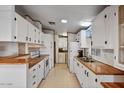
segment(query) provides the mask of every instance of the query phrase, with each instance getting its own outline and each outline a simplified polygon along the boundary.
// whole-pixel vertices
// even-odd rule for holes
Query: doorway
[[[56,60],[56,63],[59,64],[67,64],[68,59],[67,61],[68,57],[68,52],[67,48],[68,50],[67,43],[68,37],[67,36],[59,35],[55,35],[56,48],[55,46],[56,50],[55,48],[56,52],[55,50],[56,54],[56,58],[55,56]]]

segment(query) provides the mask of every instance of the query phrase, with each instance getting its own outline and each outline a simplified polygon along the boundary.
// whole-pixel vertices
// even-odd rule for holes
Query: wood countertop
[[[97,75],[124,75],[124,71],[123,71],[111,66],[98,61],[90,62],[85,62],[82,60],[81,59],[81,58],[76,57],[77,60],[84,65],[93,72]]]
[[[43,56],[43,55],[39,57],[34,58],[30,58],[26,57],[29,55],[27,54],[23,55],[16,56],[8,57],[0,57],[0,64],[29,64],[29,68],[30,68],[36,64],[41,61],[45,58],[49,58],[48,57],[47,55]],[[19,58],[22,57],[24,58]]]
[[[105,88],[124,88],[124,82],[101,82],[101,85]]]

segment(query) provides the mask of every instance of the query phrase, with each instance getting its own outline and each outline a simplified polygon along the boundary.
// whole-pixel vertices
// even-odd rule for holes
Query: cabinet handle
[[[105,44],[107,44],[107,41],[105,41]]]
[[[116,56],[114,56],[114,59],[116,59]]]
[[[93,41],[91,41],[91,46],[93,46]]]
[[[33,69],[34,72],[36,69]]]
[[[107,18],[107,15],[105,13],[104,18]]]
[[[95,82],[98,82],[97,78],[96,77]]]
[[[26,41],[28,41],[28,37],[26,35]]]
[[[116,12],[115,11],[114,16],[116,16]]]
[[[35,78],[37,76],[35,75],[32,77]]]
[[[42,65],[39,65],[39,69],[41,66]]]
[[[33,85],[37,84],[35,83],[37,82],[33,82]]]
[[[87,72],[87,77],[89,77],[89,72]]]
[[[30,40],[31,42],[31,37]]]
[[[16,36],[14,36],[14,39],[16,39]]]
[[[77,63],[77,66],[79,66],[79,63]]]
[[[17,20],[15,16],[14,20],[16,21]]]
[[[83,66],[82,67],[83,69]]]
[[[84,72],[85,76],[87,73],[86,69]]]

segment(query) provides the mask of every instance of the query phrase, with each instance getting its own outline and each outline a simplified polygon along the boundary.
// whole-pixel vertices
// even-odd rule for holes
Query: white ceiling
[[[41,21],[43,25],[48,27],[49,28],[54,29],[57,33],[68,32],[76,32],[80,27],[81,29],[80,22],[83,21],[92,21],[92,20],[99,12],[105,8],[105,6],[101,5],[24,5],[19,7],[21,8],[29,15],[33,17],[33,18]],[[63,24],[59,21],[62,19],[67,19],[68,21],[68,23],[67,24]],[[50,25],[49,26],[48,21],[52,21],[56,23],[55,25]]]

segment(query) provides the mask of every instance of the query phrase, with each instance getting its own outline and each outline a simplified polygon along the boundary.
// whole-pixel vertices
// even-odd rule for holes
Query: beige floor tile
[[[52,69],[49,73],[45,80],[43,80],[39,86],[39,88],[80,88],[80,85],[75,75],[69,72],[68,68],[66,64],[57,64],[56,63],[55,68]]]

